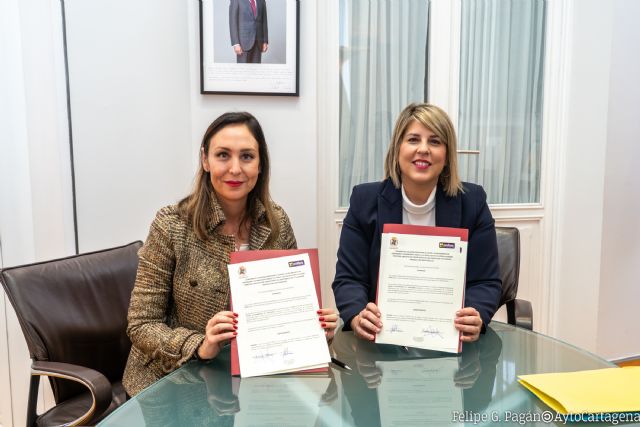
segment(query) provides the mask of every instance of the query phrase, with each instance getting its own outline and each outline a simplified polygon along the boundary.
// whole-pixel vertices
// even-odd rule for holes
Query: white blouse
[[[403,185],[401,189],[403,202],[403,218],[402,220],[403,224],[415,225],[432,226],[436,226],[435,203],[436,186],[434,187],[426,202],[421,205],[417,205],[410,201],[404,189]]]

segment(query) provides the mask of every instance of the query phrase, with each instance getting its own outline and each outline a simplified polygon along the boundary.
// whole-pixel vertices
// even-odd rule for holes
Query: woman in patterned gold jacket
[[[192,358],[206,360],[215,358],[223,346],[236,336],[237,315],[229,310],[230,291],[227,267],[231,252],[236,250],[289,249],[296,248],[295,236],[285,211],[271,200],[269,193],[269,179],[270,165],[265,137],[258,121],[249,112],[224,113],[212,123],[204,134],[201,146],[200,163],[193,192],[175,205],[162,208],[151,225],[149,235],[139,254],[139,264],[128,315],[128,332],[132,345],[123,379],[124,388],[131,397]],[[317,313],[328,340],[333,337],[338,317],[334,309],[322,309]]]

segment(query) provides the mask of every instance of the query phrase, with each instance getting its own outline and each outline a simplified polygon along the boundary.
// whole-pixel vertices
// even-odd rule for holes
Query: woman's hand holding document
[[[325,333],[318,321],[318,299],[308,253],[229,264],[229,275],[234,311],[238,313],[238,329],[237,342],[241,377],[248,377],[273,374],[326,367],[330,359]]]
[[[454,326],[455,313],[463,306],[464,296],[467,244],[467,230],[451,228],[385,224],[381,240],[381,251],[377,303],[381,313],[382,328],[375,338],[377,343],[393,344],[454,353],[460,352],[460,333]]]

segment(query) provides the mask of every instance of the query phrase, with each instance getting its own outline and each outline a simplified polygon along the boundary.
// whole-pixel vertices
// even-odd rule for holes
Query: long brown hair
[[[448,196],[454,197],[463,190],[462,183],[459,177],[457,167],[457,137],[452,123],[446,112],[437,106],[423,103],[421,104],[411,103],[399,115],[396,121],[391,142],[388,148],[384,166],[385,178],[391,178],[396,188],[400,188],[401,182],[401,173],[399,163],[399,150],[408,127],[415,121],[421,124],[438,136],[447,149],[445,166],[439,178],[440,183]]]
[[[268,242],[273,241],[279,234],[279,222],[274,210],[269,192],[270,161],[265,137],[262,129],[256,118],[248,112],[227,112],[215,119],[204,133],[201,144],[201,150],[198,154],[199,158],[199,169],[196,175],[192,192],[178,203],[178,211],[191,222],[194,233],[202,240],[207,240],[208,233],[207,229],[211,204],[215,191],[212,185],[209,172],[205,171],[202,162],[202,155],[207,156],[212,138],[222,129],[231,125],[245,125],[257,142],[259,155],[260,172],[255,186],[248,195],[246,211],[242,224],[255,215],[257,202],[261,202],[265,209],[266,222],[271,230]]]

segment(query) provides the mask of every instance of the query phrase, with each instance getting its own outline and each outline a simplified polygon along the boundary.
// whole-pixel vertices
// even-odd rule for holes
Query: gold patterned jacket
[[[132,396],[191,359],[204,338],[205,327],[209,319],[218,312],[228,309],[230,293],[227,267],[231,253],[235,248],[234,237],[220,234],[226,217],[214,195],[211,205],[208,241],[198,239],[189,222],[178,214],[177,204],[160,209],[151,225],[147,240],[139,252],[139,265],[129,307],[127,332],[131,340],[132,345],[123,378],[123,385],[128,394]],[[275,213],[280,220],[280,232],[270,245],[266,244],[271,231],[266,223],[264,206],[258,202],[249,237],[250,249],[296,249],[296,240],[287,215],[281,207],[274,204]]]

